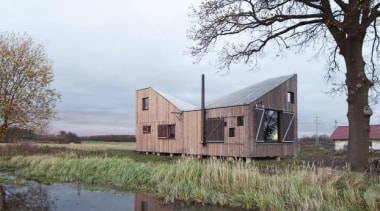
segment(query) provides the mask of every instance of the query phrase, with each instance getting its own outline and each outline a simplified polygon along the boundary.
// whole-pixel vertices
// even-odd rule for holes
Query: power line
[[[319,145],[319,141],[318,128],[319,124],[321,124],[321,121],[319,116],[318,115],[314,117],[314,122],[316,129],[315,144],[318,145]]]

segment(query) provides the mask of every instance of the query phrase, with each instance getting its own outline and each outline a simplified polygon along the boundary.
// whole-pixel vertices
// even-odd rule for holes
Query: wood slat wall
[[[136,150],[139,151],[153,152],[168,153],[182,153],[183,149],[183,129],[184,128],[182,118],[180,114],[175,114],[172,112],[180,113],[180,110],[170,103],[164,98],[151,88],[136,91]],[[157,129],[159,124],[175,124],[176,135],[175,139],[164,139],[158,138]],[[142,99],[148,97],[149,97],[149,110],[142,110]],[[151,133],[143,134],[143,125],[151,125]]]
[[[297,120],[297,76],[295,75],[290,79],[276,88],[269,92],[264,95],[251,104],[251,109],[255,109],[256,104],[262,105],[266,108],[281,111],[293,112],[295,114],[294,123],[294,131],[295,137],[298,137]],[[260,143],[255,140],[256,135],[253,130],[251,130],[253,143],[250,147],[250,157],[260,157],[293,156],[297,154],[296,146],[296,142],[272,143]],[[287,98],[287,92],[294,92],[294,103],[288,103]],[[252,117],[252,122],[254,122],[255,113],[254,111]]]
[[[214,118],[223,117],[226,124],[224,131],[225,137],[223,143],[208,143],[202,146],[201,139],[201,110],[184,112],[181,114],[173,114],[172,112],[180,113],[180,110],[173,105],[151,88],[144,89],[136,91],[136,151],[167,153],[176,153],[194,155],[225,156],[228,157],[260,157],[293,156],[297,154],[295,142],[279,143],[259,143],[255,141],[254,122],[256,105],[261,104],[266,108],[283,111],[295,112],[295,122],[294,133],[297,138],[297,76],[292,77],[292,78],[248,105],[211,109],[206,110],[206,118]],[[160,124],[176,124],[176,139],[158,139],[157,134],[157,126]],[[142,99],[149,96],[149,111],[142,111]],[[151,125],[152,130],[150,134],[142,134],[143,125]],[[290,91],[294,93],[294,103],[287,103],[287,93]],[[244,126],[237,126],[237,116],[244,116]],[[229,128],[235,128],[235,137],[229,137]]]

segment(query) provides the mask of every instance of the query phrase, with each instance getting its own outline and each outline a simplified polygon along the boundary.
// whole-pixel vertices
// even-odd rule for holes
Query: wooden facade
[[[206,156],[237,157],[253,158],[258,157],[284,157],[295,156],[297,152],[295,143],[297,139],[297,75],[291,75],[266,80],[258,84],[230,94],[206,106],[205,111],[205,125],[201,125],[202,119],[201,108],[192,107],[167,95],[150,88],[136,90],[136,150],[141,152],[179,154]],[[202,135],[207,139],[202,143]],[[201,134],[204,127],[205,134]]]
[[[157,200],[156,196],[152,194],[135,194],[135,203],[134,201],[135,207],[134,211],[168,211],[173,210],[167,207],[162,206],[159,200]]]

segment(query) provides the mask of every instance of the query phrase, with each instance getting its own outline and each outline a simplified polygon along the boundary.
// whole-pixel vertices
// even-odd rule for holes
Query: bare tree
[[[380,47],[377,18],[380,14],[380,1],[376,0],[203,0],[199,8],[194,8],[191,15],[194,19],[194,23],[189,30],[188,37],[196,42],[189,53],[200,60],[213,49],[218,47],[223,38],[228,36],[229,40],[222,48],[218,48],[218,62],[221,68],[229,69],[231,64],[237,62],[256,62],[258,57],[266,50],[272,50],[277,47],[278,52],[288,49],[299,51],[311,47],[317,48],[319,52],[324,52],[329,55],[327,76],[331,77],[338,71],[345,70],[345,80],[343,84],[347,94],[349,130],[349,139],[347,161],[353,170],[362,171],[368,167],[369,124],[372,111],[369,105],[369,98],[370,90],[374,88],[378,81],[375,61],[380,57],[379,45]]]
[[[38,45],[33,42],[30,36],[5,32],[0,35],[0,140],[4,138],[9,127],[25,128],[32,129],[40,129],[47,126],[50,120],[56,116],[55,106],[60,97],[56,90],[49,86],[53,80],[53,75],[51,62],[47,59],[42,45]]]

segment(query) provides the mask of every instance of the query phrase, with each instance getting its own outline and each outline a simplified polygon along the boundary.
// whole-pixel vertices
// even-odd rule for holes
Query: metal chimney
[[[205,78],[204,74],[202,74],[201,89],[201,141],[203,145],[206,145],[205,128],[205,95]]]

